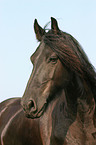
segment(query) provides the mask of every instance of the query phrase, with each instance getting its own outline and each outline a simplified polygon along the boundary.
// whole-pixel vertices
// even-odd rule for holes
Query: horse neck
[[[77,110],[77,115],[79,119],[82,123],[83,124],[85,125],[86,123],[86,127],[88,127],[93,124],[94,126],[96,124],[94,118],[95,120],[94,116],[95,118],[95,102],[93,94],[91,89],[84,80],[84,90],[85,90],[82,96],[80,96],[77,100],[78,105]]]
[[[66,96],[68,105],[72,107],[73,108],[75,109],[73,110],[74,112],[76,108],[76,112],[80,113],[78,114],[83,114],[83,116],[81,116],[82,120],[84,116],[85,118],[84,114],[85,114],[91,118],[94,116],[95,110],[95,100],[90,86],[85,80],[81,80],[78,76],[77,78],[75,78],[71,84],[70,84],[66,90]]]
[[[78,113],[80,118],[81,118],[81,120],[83,123],[87,121],[92,120],[95,112],[95,102],[93,94],[91,89],[84,80],[83,84],[84,86],[84,94],[83,92],[82,96],[80,96],[77,100],[78,105],[77,110]]]
[[[66,96],[67,94],[68,101],[69,103],[67,104],[72,104],[74,103],[73,107],[77,101],[76,109],[77,107],[76,111],[77,111],[75,120],[71,125],[69,128],[69,130],[67,132],[66,139],[65,139],[67,143],[72,144],[72,145],[77,144],[79,143],[80,145],[84,144],[96,144],[96,141],[94,139],[96,139],[96,120],[95,113],[96,115],[95,106],[95,102],[94,97],[92,91],[85,81],[83,83],[84,88],[84,92],[80,95],[78,92],[78,90],[76,90],[77,86],[72,87],[74,88],[70,88],[71,90],[69,93],[67,90]],[[77,141],[77,142],[74,141],[78,140]],[[95,141],[95,143],[93,142]],[[76,99],[73,99],[74,98]],[[74,112],[74,109],[73,110]]]

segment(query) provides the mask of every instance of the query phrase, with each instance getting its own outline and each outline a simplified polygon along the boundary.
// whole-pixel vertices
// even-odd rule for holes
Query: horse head
[[[40,44],[33,55],[31,57],[31,61],[33,64],[33,70],[28,83],[24,94],[22,100],[22,105],[24,109],[27,116],[33,118],[39,118],[46,110],[50,102],[50,101],[55,99],[58,93],[62,92],[63,89],[67,99],[67,102],[71,100],[71,105],[74,104],[78,104],[77,99],[79,97],[81,97],[88,93],[88,88],[90,88],[90,92],[91,90],[95,97],[96,95],[96,90],[95,92],[96,84],[96,74],[93,67],[89,61],[85,53],[75,38],[69,34],[61,31],[58,26],[56,19],[52,18],[51,19],[51,28],[52,29],[47,32],[39,25],[36,19],[35,18],[34,24],[34,28],[37,40],[40,41]],[[72,108],[76,105],[72,105],[74,106]]]
[[[47,37],[49,37],[50,33],[52,34],[51,35],[57,36],[60,30],[59,30],[57,22],[54,18],[51,18],[51,32],[47,33],[46,33],[44,29],[40,27],[36,19],[34,23],[34,28],[36,35],[37,39],[40,41],[40,45],[39,46],[31,57],[31,61],[33,65],[33,70],[28,83],[24,94],[22,100],[22,104],[27,116],[29,116],[32,118],[37,118],[41,116],[43,114],[47,107],[49,102],[53,99],[54,99],[55,94],[61,90],[62,88],[67,86],[69,82],[70,78],[70,73],[63,65],[60,60],[58,56],[50,47],[46,42]]]

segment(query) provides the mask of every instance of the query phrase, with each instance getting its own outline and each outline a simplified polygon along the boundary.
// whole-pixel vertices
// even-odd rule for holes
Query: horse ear
[[[57,21],[55,18],[51,17],[51,28],[54,32],[56,35],[58,32],[59,30],[60,32]]]
[[[45,34],[45,30],[38,24],[37,19],[35,19],[34,24],[34,29],[36,36],[37,40],[40,41],[42,40],[42,36]]]

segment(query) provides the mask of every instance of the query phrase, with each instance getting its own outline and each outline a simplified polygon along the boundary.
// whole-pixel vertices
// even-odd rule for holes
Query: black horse
[[[11,99],[1,104],[0,124],[1,140],[1,145],[13,145],[17,144],[24,145],[38,145],[36,144],[43,145],[96,145],[96,109],[95,105],[96,101],[96,73],[93,66],[92,66],[83,50],[75,38],[69,34],[61,31],[58,26],[56,19],[51,18],[51,28],[48,32],[44,29],[39,26],[39,25],[36,19],[34,23],[34,27],[37,39],[40,43],[39,47],[36,49],[35,53],[30,57],[34,67],[21,102],[24,110],[25,114],[28,118],[25,118],[20,105],[20,99]],[[13,134],[13,129],[16,130],[16,135]],[[5,122],[5,118],[8,117]]]

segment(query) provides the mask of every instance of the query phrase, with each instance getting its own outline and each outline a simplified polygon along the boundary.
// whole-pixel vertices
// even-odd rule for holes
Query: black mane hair
[[[90,87],[94,96],[95,102],[96,100],[96,73],[95,69],[88,59],[88,57],[87,56],[78,42],[74,37],[67,33],[63,32],[59,30],[57,34],[56,33],[55,35],[53,30],[49,30],[43,37],[44,43],[48,45],[57,55],[63,64],[65,66],[71,71],[78,75],[80,78],[85,80]]]

